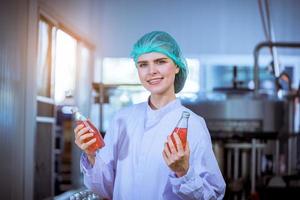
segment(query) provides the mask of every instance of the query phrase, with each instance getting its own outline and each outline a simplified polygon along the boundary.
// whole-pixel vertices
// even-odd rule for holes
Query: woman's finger
[[[185,154],[188,155],[190,154],[189,142],[187,141],[186,143]]]
[[[95,135],[92,133],[87,133],[79,137],[79,142],[82,143],[87,139],[92,137]]]
[[[173,135],[176,143],[177,150],[178,152],[183,154],[184,151],[183,148],[181,140],[177,132],[176,131]]]
[[[162,154],[165,161],[168,166],[169,166],[169,162],[170,163],[165,151],[163,151]]]
[[[80,124],[76,126],[74,130],[75,134],[85,126],[82,124]]]
[[[85,151],[86,149],[87,151],[87,148],[91,145],[96,142],[96,138],[95,138],[93,139],[92,139],[85,143],[82,143],[81,148],[81,149]]]
[[[77,135],[74,137],[77,139],[81,137],[83,135],[89,132],[90,129],[86,127],[82,128],[78,133],[77,131]]]
[[[164,147],[164,151],[168,159],[170,157],[171,153],[167,143],[165,143]]]
[[[170,136],[169,135],[167,141],[170,149],[170,153],[173,154],[177,153],[176,152],[176,150],[172,140]]]

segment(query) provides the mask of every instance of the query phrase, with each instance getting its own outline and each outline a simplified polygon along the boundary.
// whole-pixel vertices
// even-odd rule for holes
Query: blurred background
[[[292,199],[300,194],[300,108],[299,104],[300,92],[300,0],[185,0],[154,0],[150,1],[132,0],[1,0],[0,11],[0,199],[69,199],[70,195],[85,190],[79,167],[80,150],[74,145],[73,129],[75,125],[70,109],[76,108],[96,125],[104,136],[112,116],[120,108],[147,100],[149,93],[140,86],[135,66],[129,55],[134,42],[144,34],[154,30],[161,30],[170,33],[180,45],[189,65],[189,75],[184,88],[178,95],[184,105],[205,118],[212,137],[213,147],[221,170],[227,184],[225,199]]]

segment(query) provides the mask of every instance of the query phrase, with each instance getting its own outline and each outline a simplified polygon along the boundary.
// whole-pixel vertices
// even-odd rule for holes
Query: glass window
[[[91,54],[90,50],[85,46],[83,44],[79,44],[81,45],[78,45],[79,49],[79,55],[76,84],[77,91],[76,92],[78,100],[79,105],[78,105],[81,109],[82,113],[88,116],[89,110],[89,106],[91,102],[91,98],[92,78],[91,73],[92,69]]]
[[[139,80],[137,71],[134,63],[132,59],[128,58],[104,58],[103,61],[103,83],[106,84],[125,84],[132,83],[137,84],[135,83],[140,83]]]
[[[215,65],[207,67],[206,72],[206,91],[213,91],[214,89],[221,88],[229,88],[233,87],[233,70],[234,66],[232,65]],[[253,67],[249,66],[236,66],[237,68],[237,74],[238,88],[245,88],[252,89],[254,88],[253,77]],[[272,89],[269,87],[273,87],[273,83],[272,85],[270,85],[273,81],[274,79],[272,75],[268,72],[267,67],[261,67],[259,70],[260,75],[261,85],[264,88]]]
[[[72,37],[68,34],[61,30],[57,30],[56,37],[55,60],[55,94],[54,98],[56,103],[60,103],[64,101],[66,94],[71,93],[72,95],[75,89],[76,69],[76,53],[77,41]]]
[[[38,61],[37,68],[37,92],[39,96],[51,97],[51,48],[51,44],[52,28],[50,25],[43,21],[39,21],[39,28],[38,49]]]
[[[254,89],[253,70],[253,64],[254,60],[252,55],[210,55],[212,56],[206,55],[201,58],[201,69],[200,74],[201,92],[209,92],[214,90],[214,88],[227,87],[233,87],[233,70],[234,66],[237,66],[237,72],[238,70],[237,79],[239,82],[239,87]],[[270,63],[272,59],[270,55],[261,55],[259,60],[259,69],[260,89],[266,92],[273,90],[275,86],[274,81],[274,77],[271,72]],[[293,79],[293,85],[294,89],[299,83],[299,62],[300,64],[299,58],[292,56],[280,56],[280,65],[281,71],[286,71]]]
[[[189,58],[185,60],[187,60],[188,70],[189,71],[188,74],[186,82],[183,89],[182,90],[178,95],[179,96],[185,96],[198,93],[198,92],[200,88],[200,63],[198,59],[191,59]]]

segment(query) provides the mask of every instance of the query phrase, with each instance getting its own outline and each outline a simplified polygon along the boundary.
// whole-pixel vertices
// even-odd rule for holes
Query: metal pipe
[[[233,174],[234,178],[234,181],[237,181],[238,180],[239,170],[239,150],[236,146],[234,149],[234,176]]]
[[[267,47],[271,48],[275,47],[286,48],[300,48],[300,42],[261,42],[255,46],[254,53],[254,80],[255,88],[254,93],[257,97],[258,96],[259,84],[260,86],[259,77],[259,52],[263,47]]]
[[[261,176],[261,161],[262,149],[261,148],[257,148],[257,176]]]
[[[279,156],[280,144],[279,139],[276,139],[275,144],[275,154],[274,165],[274,169],[275,175],[279,175]]]
[[[232,158],[232,153],[231,149],[228,149],[227,152],[227,176],[229,179],[232,178],[231,172]]]
[[[287,171],[288,176],[289,175],[292,175],[292,163],[293,149],[294,149],[293,146],[294,148],[293,143],[294,137],[290,137],[292,138],[288,138],[288,156],[287,154],[288,158]]]
[[[256,182],[255,177],[256,179],[256,139],[252,138],[252,142],[251,155],[251,162],[252,160],[251,165],[252,165],[251,168],[251,193],[254,194],[256,189],[255,186]]]

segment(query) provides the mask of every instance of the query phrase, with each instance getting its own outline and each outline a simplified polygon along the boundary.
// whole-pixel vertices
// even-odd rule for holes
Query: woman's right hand
[[[93,135],[93,130],[89,128],[84,127],[84,125],[82,124],[80,124],[76,126],[74,130],[75,136],[75,143],[80,149],[86,153],[90,161],[90,158],[94,158],[95,156],[95,152],[91,152],[89,149],[89,148],[92,144],[96,142],[96,138],[92,138],[94,134]]]

